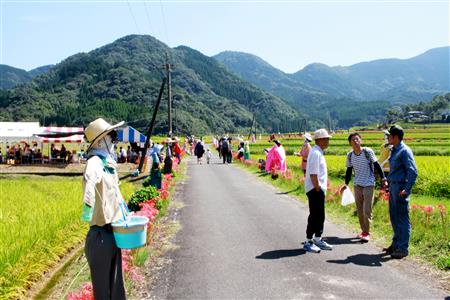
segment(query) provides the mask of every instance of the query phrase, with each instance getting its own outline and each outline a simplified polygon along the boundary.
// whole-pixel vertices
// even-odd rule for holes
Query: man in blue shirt
[[[411,190],[416,181],[418,174],[412,151],[403,141],[404,132],[401,126],[395,125],[390,128],[388,138],[389,144],[393,146],[393,150],[389,159],[390,168],[390,172],[388,176],[389,187],[389,210],[391,222],[394,234],[392,239],[392,243],[389,247],[384,249],[393,258],[399,259],[408,255],[408,251],[411,228],[409,213],[409,203]]]

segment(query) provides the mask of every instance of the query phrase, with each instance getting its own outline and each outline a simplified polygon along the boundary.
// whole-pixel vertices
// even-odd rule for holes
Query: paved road
[[[153,288],[152,293],[158,299],[347,299],[355,298],[402,299],[445,299],[449,294],[428,286],[424,278],[411,271],[411,262],[389,260],[380,256],[380,250],[372,244],[359,244],[353,238],[354,234],[328,222],[325,226],[324,238],[336,248],[332,251],[323,251],[319,254],[305,253],[302,249],[308,212],[306,205],[286,195],[279,193],[272,187],[260,181],[254,176],[232,165],[222,165],[216,157],[210,165],[197,165],[193,158],[188,161],[188,177],[178,200],[184,202],[185,207],[181,209],[178,217],[183,227],[174,240],[180,248],[170,254],[172,263],[162,271],[158,284]]]

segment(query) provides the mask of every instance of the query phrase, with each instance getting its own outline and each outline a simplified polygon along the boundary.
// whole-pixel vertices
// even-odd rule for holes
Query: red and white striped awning
[[[84,131],[83,127],[40,127],[39,133],[35,134],[39,139],[42,143],[79,143],[83,142],[84,138]]]

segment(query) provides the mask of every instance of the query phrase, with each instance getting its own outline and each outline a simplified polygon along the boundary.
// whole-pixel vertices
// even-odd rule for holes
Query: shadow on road
[[[258,259],[278,259],[286,257],[290,257],[302,255],[306,253],[306,251],[301,248],[299,249],[292,249],[280,250],[276,250],[265,252],[254,258]]]
[[[361,240],[355,237],[356,238],[341,238],[332,236],[330,237],[324,237],[324,241],[325,239],[329,244],[333,245],[352,244],[359,244],[363,243]]]
[[[386,254],[382,253],[380,254],[358,254],[350,256],[343,260],[328,260],[326,261],[330,263],[343,264],[348,264],[352,263],[356,265],[366,266],[373,267],[380,267],[382,266],[382,262],[388,261],[390,257],[385,257]]]
[[[298,187],[294,189],[289,191],[283,192],[279,192],[275,194],[279,195],[283,195],[293,193],[300,190],[300,187]]]

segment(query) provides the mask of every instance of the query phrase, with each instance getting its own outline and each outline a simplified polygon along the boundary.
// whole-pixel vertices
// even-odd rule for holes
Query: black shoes
[[[401,259],[407,256],[408,256],[408,252],[407,251],[403,251],[396,249],[398,250],[393,251],[391,254],[391,258],[396,259]]]
[[[383,248],[383,251],[387,253],[386,254],[390,255],[391,254],[395,251],[394,250],[392,243],[389,247],[385,248]]]

